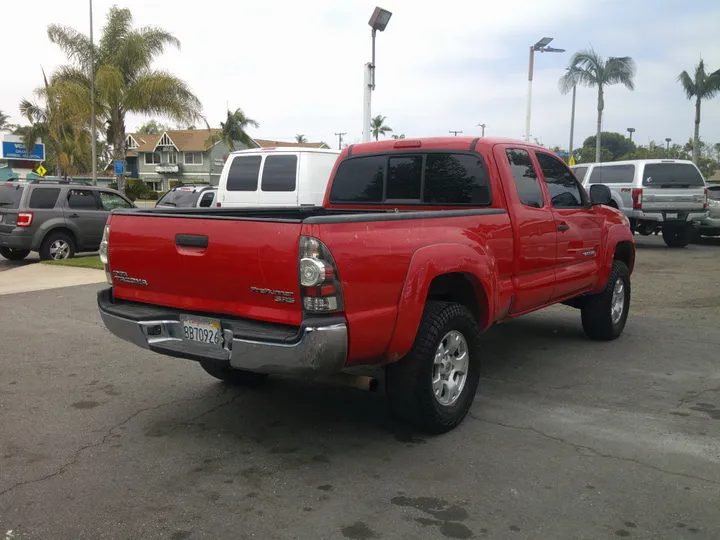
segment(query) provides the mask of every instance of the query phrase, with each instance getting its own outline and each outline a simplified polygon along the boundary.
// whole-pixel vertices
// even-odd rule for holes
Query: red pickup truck
[[[611,198],[606,185],[592,185],[589,196],[563,161],[543,147],[507,139],[450,137],[376,142],[349,146],[337,159],[322,207],[118,210],[109,218],[100,252],[112,287],[98,293],[99,310],[106,327],[119,337],[157,353],[196,360],[211,375],[232,383],[250,383],[269,374],[315,375],[355,372],[359,368],[384,366],[386,392],[392,413],[423,430],[440,434],[460,424],[472,404],[480,376],[481,335],[490,325],[560,302],[580,309],[583,329],[591,339],[612,340],[622,333],[628,316],[635,245],[626,217],[606,204]],[[261,159],[235,152],[228,158],[223,174],[239,175],[228,183],[242,190],[266,184]],[[287,170],[288,181],[278,182],[292,188],[295,171]]]

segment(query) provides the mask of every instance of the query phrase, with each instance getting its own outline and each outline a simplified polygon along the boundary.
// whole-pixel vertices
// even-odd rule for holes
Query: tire
[[[258,373],[235,369],[213,361],[201,361],[200,364],[204,371],[217,379],[232,385],[243,386],[251,386],[262,382],[268,378],[267,374]]]
[[[64,232],[51,232],[43,241],[40,248],[39,253],[41,260],[63,260],[73,258],[75,254],[76,250],[74,239]]]
[[[13,261],[19,261],[25,259],[29,254],[31,250],[27,250],[15,249],[6,247],[2,247],[0,250],[0,255],[6,259]]]
[[[412,348],[406,357],[386,367],[386,389],[389,407],[392,415],[403,422],[407,422],[423,432],[438,434],[452,430],[465,418],[473,402],[480,376],[480,334],[477,322],[469,310],[460,304],[428,301]],[[453,370],[440,372],[441,363],[435,364],[436,354],[443,345],[448,345],[445,349],[455,358],[462,358],[452,354],[457,342],[448,342],[459,334],[464,341],[466,359],[464,363],[465,379],[454,402],[443,383],[450,379],[456,381],[462,377],[461,370],[456,371],[450,362],[443,364]],[[436,398],[436,387],[443,388]],[[435,377],[440,384],[432,383]],[[446,403],[440,403],[444,396]],[[462,368],[462,360],[458,360]]]
[[[617,339],[622,333],[626,324],[630,306],[631,287],[629,271],[625,263],[616,260],[613,263],[608,281],[605,288],[601,293],[587,297],[587,301],[581,312],[582,327],[585,333],[590,339],[607,341]],[[618,319],[614,314],[613,307],[620,307],[614,303],[617,284],[622,284],[622,300],[620,304],[622,310]]]
[[[691,227],[683,226],[675,226],[663,225],[662,232],[663,239],[668,247],[685,247],[689,244],[692,237],[693,231]]]

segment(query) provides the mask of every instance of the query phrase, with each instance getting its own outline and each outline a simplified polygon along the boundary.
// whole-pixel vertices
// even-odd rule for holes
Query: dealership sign
[[[21,142],[13,142],[3,141],[0,154],[0,158],[5,159],[11,159],[37,161],[45,161],[45,146],[41,143],[37,143],[28,154],[25,144]]]

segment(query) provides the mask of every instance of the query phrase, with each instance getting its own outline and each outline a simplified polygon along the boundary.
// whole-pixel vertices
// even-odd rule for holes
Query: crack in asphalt
[[[699,399],[705,394],[711,392],[720,392],[720,387],[716,388],[712,388],[706,389],[694,394],[681,398],[677,405],[676,405],[675,409],[678,409],[687,403],[687,402]]]
[[[82,452],[88,449],[104,445],[108,438],[113,435],[115,430],[126,424],[141,414],[145,412],[159,409],[163,407],[179,403],[221,398],[228,392],[230,388],[225,388],[223,391],[213,396],[206,396],[191,398],[184,398],[158,404],[140,409],[121,422],[110,427],[100,441],[85,445],[76,450],[72,460],[64,464],[54,472],[36,479],[18,482],[0,492],[0,497],[7,494],[20,487],[42,482],[62,474],[70,467],[78,463]],[[240,392],[230,399],[190,419],[186,422],[191,422],[233,402],[240,396]]]
[[[571,442],[561,437],[550,435],[536,428],[528,426],[518,426],[490,420],[482,418],[469,411],[468,416],[474,420],[511,429],[532,432],[543,437],[571,447],[577,451],[582,450],[588,451],[598,457],[628,462],[666,474],[687,478],[717,485],[720,485],[720,481],[684,473],[667,470],[632,458],[603,453],[596,449],[591,447]]]

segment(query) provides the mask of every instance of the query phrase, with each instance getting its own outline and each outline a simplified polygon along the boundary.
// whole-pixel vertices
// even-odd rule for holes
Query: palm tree
[[[307,138],[303,135],[305,134],[297,134],[295,137],[296,143],[302,144],[308,142]]]
[[[5,114],[0,110],[0,130],[9,130],[14,129],[12,128],[15,127],[8,123],[9,116]]]
[[[180,41],[170,33],[158,27],[133,28],[131,11],[114,6],[109,10],[107,21],[98,44],[93,52],[88,37],[72,28],[53,24],[48,27],[48,36],[66,55],[71,64],[59,68],[54,75],[53,80],[79,82],[86,90],[84,98],[88,103],[90,83],[88,75],[93,57],[95,61],[96,112],[105,123],[107,139],[113,146],[113,159],[125,159],[126,113],[133,113],[163,116],[178,122],[190,122],[199,119],[201,104],[185,82],[168,72],[152,68],[153,61],[169,47],[180,48]],[[125,191],[124,175],[119,175],[117,179],[119,191]]]
[[[604,90],[607,85],[622,84],[630,90],[634,90],[634,78],[636,71],[636,65],[632,57],[610,57],[605,59],[598,55],[591,47],[590,49],[576,52],[572,57],[568,69],[559,82],[560,91],[564,94],[570,92],[575,84],[598,88],[596,144],[596,163],[601,161],[601,144],[602,116],[604,108]]]
[[[385,124],[386,116],[379,115],[371,119],[371,130],[374,137],[376,141],[379,140],[379,136],[381,135],[385,136],[387,133],[391,133],[394,130]]]
[[[209,136],[205,144],[209,147],[219,142],[224,142],[228,147],[230,151],[235,151],[235,142],[239,142],[248,147],[254,146],[254,142],[251,137],[247,134],[246,129],[250,126],[257,128],[259,127],[259,122],[247,117],[240,107],[233,112],[228,109],[226,121],[220,123],[221,129]]]
[[[692,153],[692,161],[697,164],[699,157],[699,145],[700,137],[699,133],[701,118],[701,101],[713,98],[720,90],[720,69],[708,75],[705,69],[704,63],[701,58],[699,62],[695,67],[694,79],[687,71],[683,71],[677,78],[678,81],[682,86],[688,99],[695,98],[695,124]]]

